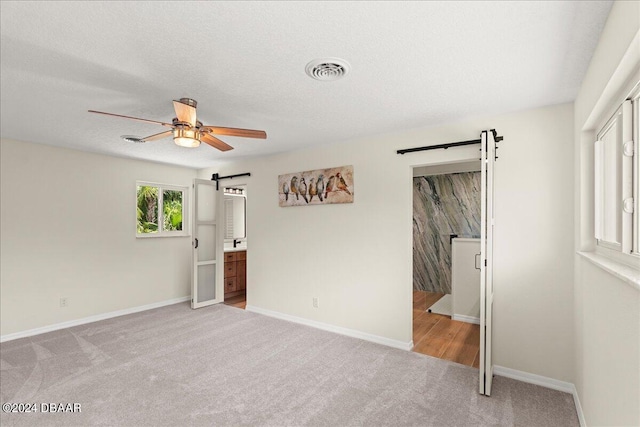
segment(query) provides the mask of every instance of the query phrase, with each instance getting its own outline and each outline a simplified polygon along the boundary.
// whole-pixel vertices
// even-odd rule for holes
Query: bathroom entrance
[[[224,304],[244,309],[246,305],[246,299],[247,281],[246,268],[248,256],[248,243],[246,222],[247,200],[247,184],[227,185],[223,189],[223,200],[224,254]]]
[[[413,253],[413,351],[478,367],[479,394],[490,395],[493,375],[492,350],[493,277],[494,195],[494,179],[497,142],[504,140],[493,128],[482,132],[478,139],[397,150],[398,154],[445,149],[466,146],[480,146],[480,157],[470,149],[451,156],[434,155],[433,158],[442,160],[412,167]]]
[[[480,251],[481,195],[481,165],[479,160],[466,162],[413,168],[412,184],[413,198],[413,329],[414,351],[449,360],[469,366],[479,367],[479,323],[480,275],[474,264]]]

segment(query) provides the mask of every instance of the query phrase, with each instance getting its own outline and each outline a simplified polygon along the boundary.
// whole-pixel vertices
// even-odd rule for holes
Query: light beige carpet
[[[500,377],[494,379],[494,394],[490,398],[477,395],[477,370],[449,362],[319,330],[222,305],[194,310],[184,303],[0,344],[1,370],[0,387],[2,403],[80,403],[81,413],[1,413],[1,426],[41,426],[54,425],[77,426],[187,426],[191,425],[312,426],[396,426],[400,425],[433,426],[507,425],[530,426],[578,426],[572,395]]]

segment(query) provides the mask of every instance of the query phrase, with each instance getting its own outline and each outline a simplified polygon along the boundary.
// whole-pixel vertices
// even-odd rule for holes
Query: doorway
[[[426,166],[413,168],[412,190],[413,194],[413,351],[478,368],[480,361],[480,340],[479,315],[480,277],[457,274],[454,287],[454,267],[460,271],[460,266],[474,262],[474,253],[457,248],[470,245],[479,250],[481,211],[481,165],[479,160]]]
[[[494,206],[495,167],[497,143],[503,140],[503,136],[498,136],[495,129],[481,131],[480,139],[398,150],[398,154],[421,151],[445,149],[462,146],[480,145],[480,156],[479,160],[475,155],[467,162],[480,162],[481,195],[480,200],[481,217],[480,222],[480,249],[479,254],[474,254],[473,268],[480,271],[480,295],[478,303],[480,313],[479,318],[480,342],[479,347],[478,377],[479,393],[488,397],[491,393],[494,366],[492,362],[493,310],[494,293],[493,282],[494,260],[493,253],[495,221]],[[457,162],[439,163],[445,167],[462,162],[462,159]],[[453,255],[452,272],[456,272],[455,263],[456,255]],[[425,224],[431,223],[431,218],[426,218]],[[439,165],[434,161],[429,166]],[[431,311],[439,301],[430,307]],[[451,280],[453,285],[456,280]],[[475,288],[474,284],[469,288]],[[453,311],[455,317],[455,307]]]
[[[223,217],[224,239],[224,304],[245,310],[246,306],[247,279],[246,268],[248,257],[248,239],[246,215],[247,209],[248,189],[246,184],[226,185],[222,190],[223,194]]]

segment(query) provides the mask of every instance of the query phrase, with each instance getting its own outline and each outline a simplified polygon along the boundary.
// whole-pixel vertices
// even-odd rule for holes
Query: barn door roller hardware
[[[232,179],[237,177],[250,176],[252,175],[249,173],[245,173],[232,175],[226,176],[219,176],[219,174],[215,172],[212,176],[211,180],[216,182],[216,190],[219,190],[219,180],[228,179]]]
[[[477,144],[481,144],[481,139],[475,139],[477,140],[472,140],[456,142],[427,146],[419,147],[397,150],[397,154],[403,155],[406,153],[431,150],[438,149],[447,149],[451,147],[463,146]],[[493,135],[496,142],[499,142],[503,140],[503,136],[498,136],[495,129],[490,129]]]

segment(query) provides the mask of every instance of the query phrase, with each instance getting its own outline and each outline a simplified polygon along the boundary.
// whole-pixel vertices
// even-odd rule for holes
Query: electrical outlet
[[[60,300],[60,307],[67,307],[68,305],[68,299],[65,297],[61,297]]]
[[[319,301],[318,297],[313,297],[313,308],[319,308]]]

